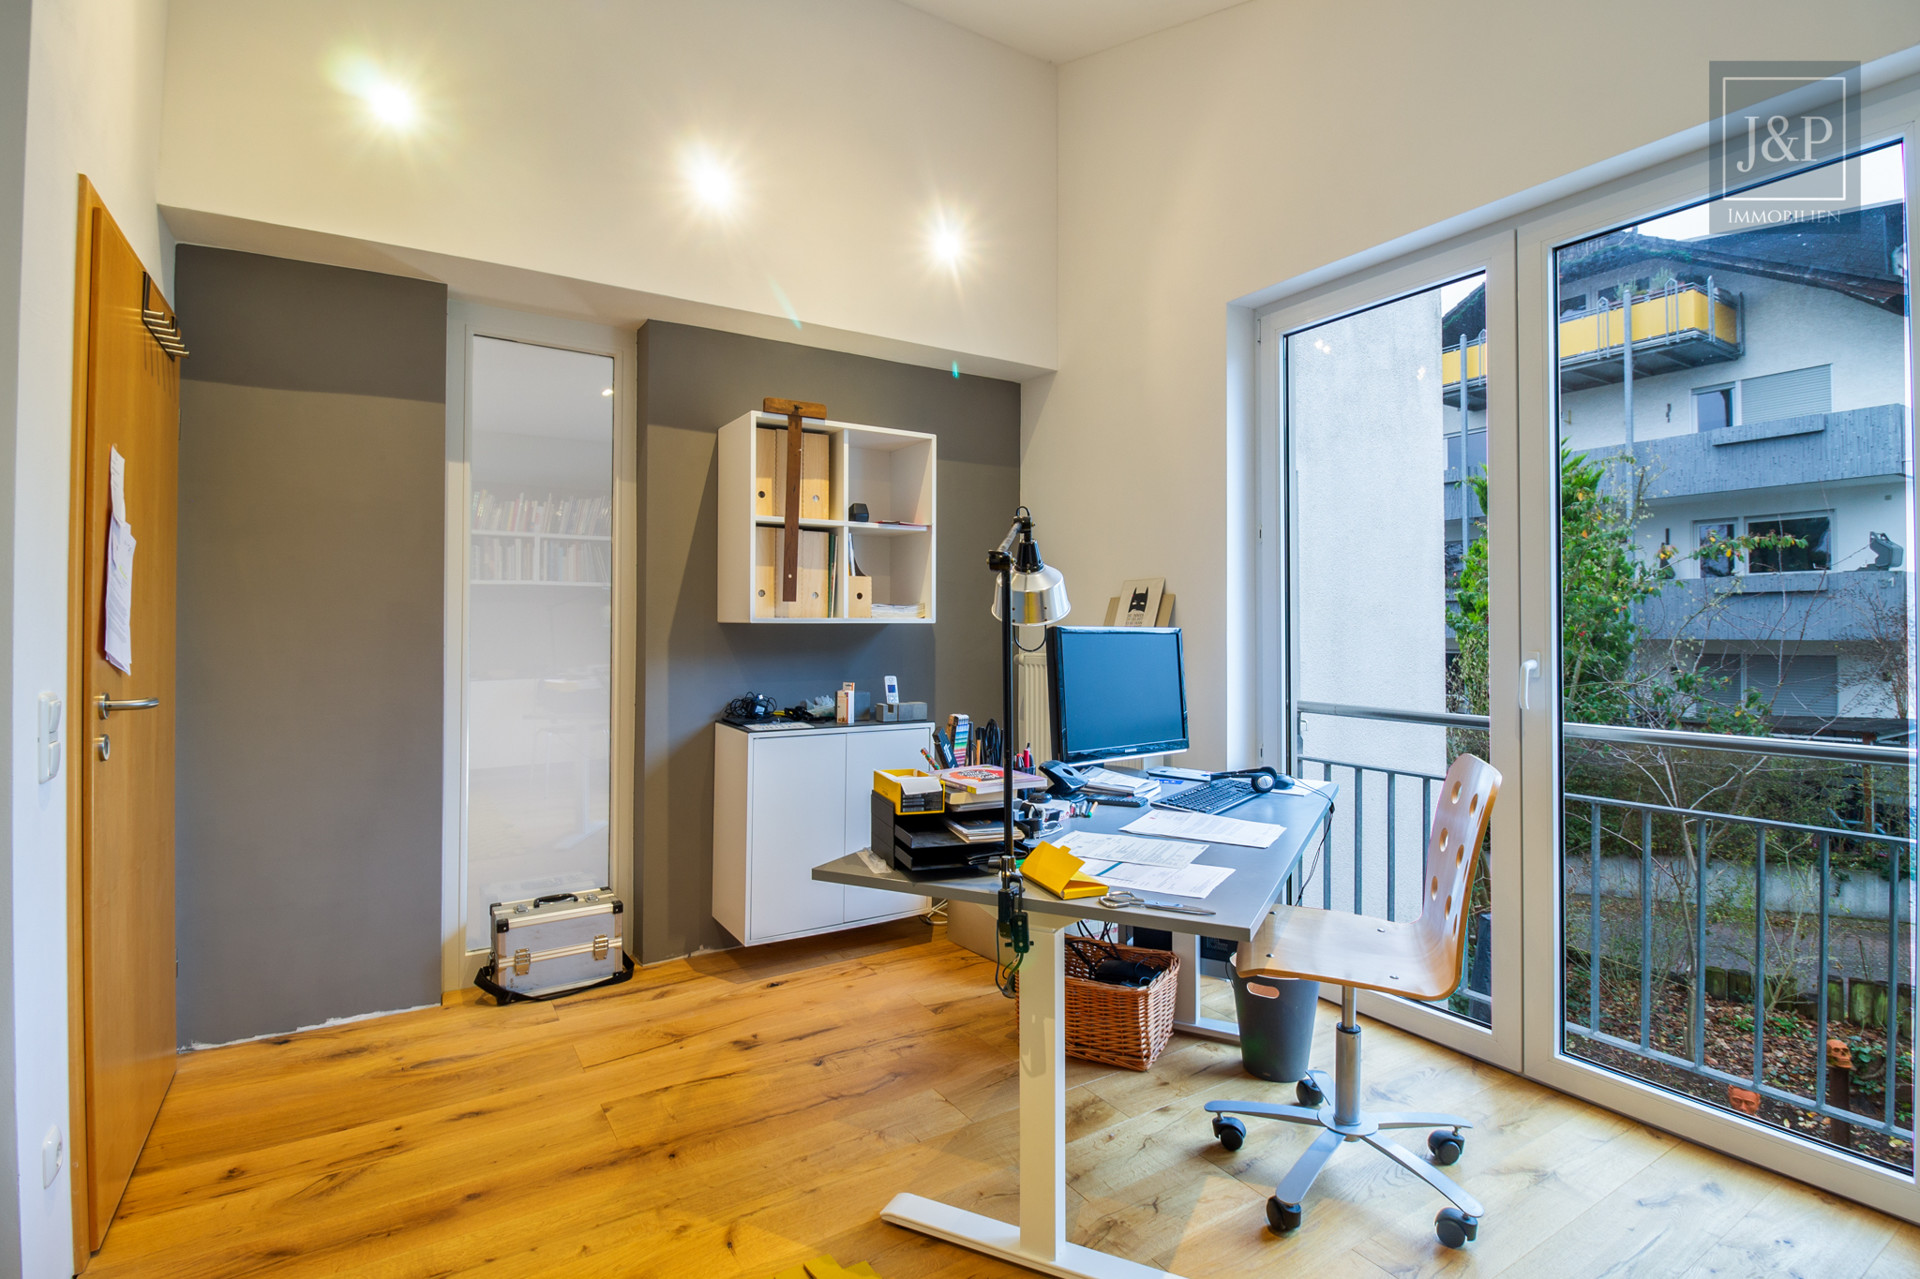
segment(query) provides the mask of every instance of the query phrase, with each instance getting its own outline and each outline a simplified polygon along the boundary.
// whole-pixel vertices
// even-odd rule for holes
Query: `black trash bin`
[[[1233,983],[1244,1069],[1258,1078],[1276,1082],[1293,1082],[1305,1076],[1309,1069],[1320,983],[1314,981],[1242,977],[1235,971]]]

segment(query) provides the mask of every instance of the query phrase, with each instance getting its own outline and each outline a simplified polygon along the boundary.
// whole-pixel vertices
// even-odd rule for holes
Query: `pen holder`
[[[1114,945],[1075,938],[1076,944],[1064,947],[1064,1021],[1066,1055],[1135,1071],[1148,1070],[1171,1039],[1180,959],[1174,952]],[[1160,970],[1158,975],[1145,987],[1130,987],[1092,980],[1092,966],[1107,958],[1128,960]]]

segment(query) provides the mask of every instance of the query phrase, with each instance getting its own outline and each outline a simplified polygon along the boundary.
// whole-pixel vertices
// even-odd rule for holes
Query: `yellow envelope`
[[[1043,842],[1036,847],[1021,866],[1021,873],[1026,879],[1039,885],[1063,900],[1104,895],[1108,886],[1100,880],[1079,874],[1085,863],[1065,849],[1053,844]]]

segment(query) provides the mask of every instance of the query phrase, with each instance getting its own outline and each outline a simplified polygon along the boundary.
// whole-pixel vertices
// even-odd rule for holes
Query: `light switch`
[[[42,1152],[43,1189],[52,1187],[61,1169],[64,1145],[60,1127],[56,1124],[49,1129],[43,1141]]]
[[[63,707],[62,700],[54,694],[43,692],[39,697],[38,735],[36,741],[36,752],[38,779],[41,783],[51,782],[57,775],[61,767],[62,747],[61,729]]]

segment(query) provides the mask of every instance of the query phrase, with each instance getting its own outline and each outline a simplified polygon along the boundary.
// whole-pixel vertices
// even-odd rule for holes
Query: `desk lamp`
[[[1003,674],[1003,847],[997,928],[1015,955],[1014,966],[1030,947],[1023,897],[1024,887],[1015,860],[1015,765],[1016,625],[1047,627],[1061,622],[1070,608],[1061,572],[1044,564],[1033,538],[1033,521],[1029,509],[1021,505],[1003,542],[988,555],[988,568],[997,575],[997,589],[991,612],[1002,624]],[[1012,998],[1011,981],[1002,984],[1002,992]]]

